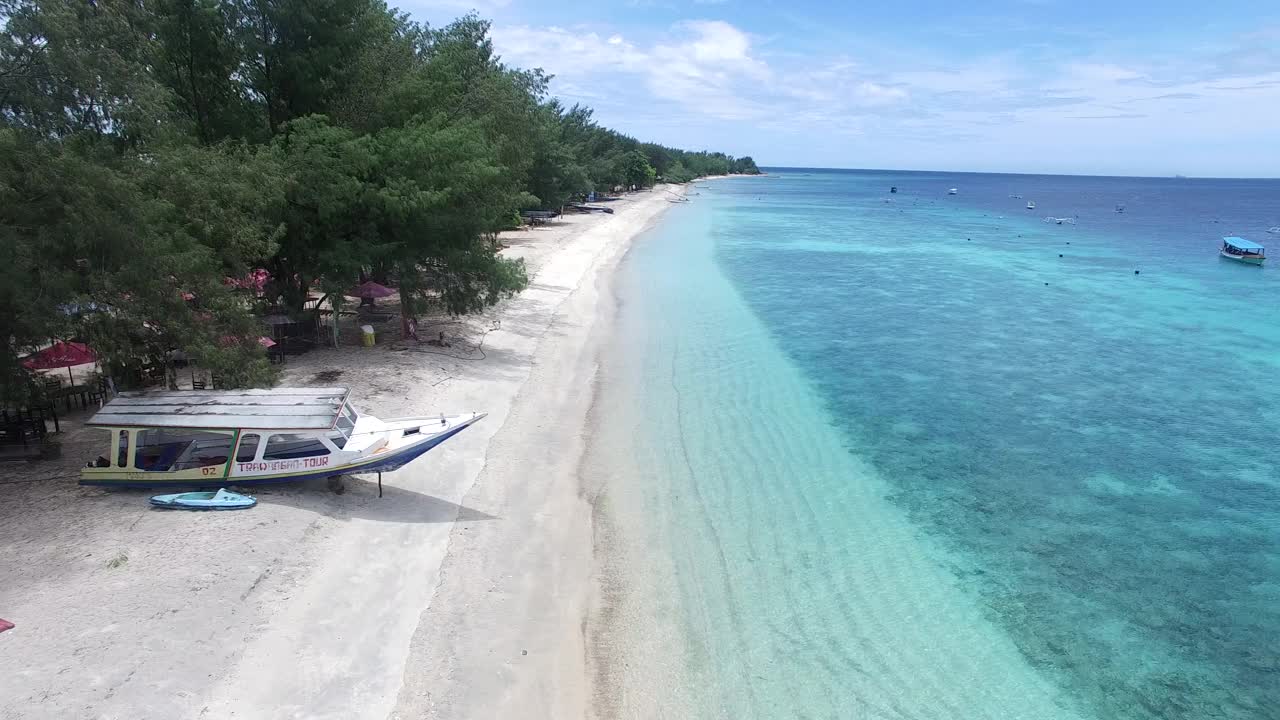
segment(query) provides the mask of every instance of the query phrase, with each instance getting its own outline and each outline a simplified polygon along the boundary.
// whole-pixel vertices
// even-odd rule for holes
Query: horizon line
[[[1280,176],[1188,176],[1179,174],[1173,175],[1124,175],[1071,173],[953,170],[931,170],[884,168],[855,168],[803,166],[768,165],[760,164],[759,168],[763,171],[770,170],[796,170],[819,171],[920,173],[1028,176],[1140,179],[1189,180],[1254,180],[1275,181],[1280,180]]]

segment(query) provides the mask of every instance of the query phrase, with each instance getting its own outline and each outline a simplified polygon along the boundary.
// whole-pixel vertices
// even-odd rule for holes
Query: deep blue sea
[[[621,716],[740,717],[1275,719],[1280,715],[1280,239],[1280,181],[1036,176],[872,171],[771,170],[769,176],[697,183],[691,204],[676,207],[632,251],[619,274],[617,340],[603,362],[597,431],[589,466],[609,477],[609,536],[619,558],[612,625],[601,636],[635,662],[605,671]],[[1239,235],[1274,247],[1273,267],[1246,266],[1217,257],[1223,235]]]

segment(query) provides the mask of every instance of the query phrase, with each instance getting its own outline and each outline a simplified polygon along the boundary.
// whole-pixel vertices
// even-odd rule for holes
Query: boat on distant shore
[[[1265,262],[1265,247],[1261,245],[1239,237],[1230,236],[1223,238],[1223,243],[1220,252],[1221,256],[1229,259],[1248,264],[1261,265]]]
[[[1026,205],[1026,209],[1030,210],[1034,210],[1036,207],[1036,205],[1034,201],[1028,201]]]
[[[350,405],[348,388],[324,387],[213,391],[124,392],[108,403],[85,424],[108,431],[106,453],[81,470],[80,485],[147,487],[199,487],[268,484],[393,470],[405,465],[486,416],[482,413],[395,418],[386,421],[359,413]]]

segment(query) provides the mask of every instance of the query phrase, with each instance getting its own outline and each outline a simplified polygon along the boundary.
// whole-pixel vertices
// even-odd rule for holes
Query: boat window
[[[348,439],[348,434],[340,431],[335,431],[328,434],[328,440],[333,444],[336,449],[343,450]]]
[[[118,454],[118,458],[117,467],[128,467],[129,449],[129,432],[126,430],[119,431]]]
[[[236,455],[236,461],[241,463],[250,462],[256,459],[260,439],[258,434],[246,434],[241,437],[239,446]]]
[[[263,460],[273,460],[310,457],[329,454],[330,450],[316,437],[312,435],[288,434],[277,434],[270,437],[266,445]]]
[[[228,432],[152,428],[136,432],[135,466],[140,470],[158,472],[221,465],[227,462],[232,449],[233,435]]]

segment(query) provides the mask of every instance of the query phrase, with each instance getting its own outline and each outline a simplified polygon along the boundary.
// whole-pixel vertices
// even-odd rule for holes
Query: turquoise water
[[[1232,232],[1267,243],[1266,228],[1280,223],[1280,183],[887,173],[783,172],[769,178],[710,182],[637,245],[619,273],[617,339],[603,358],[589,471],[603,483],[604,538],[615,558],[607,576],[602,679],[613,709],[632,717],[949,717],[1274,718],[1280,705],[1280,388],[1280,273],[1217,259],[1216,238]],[[1043,215],[1078,217],[1076,225],[1045,224]]]

